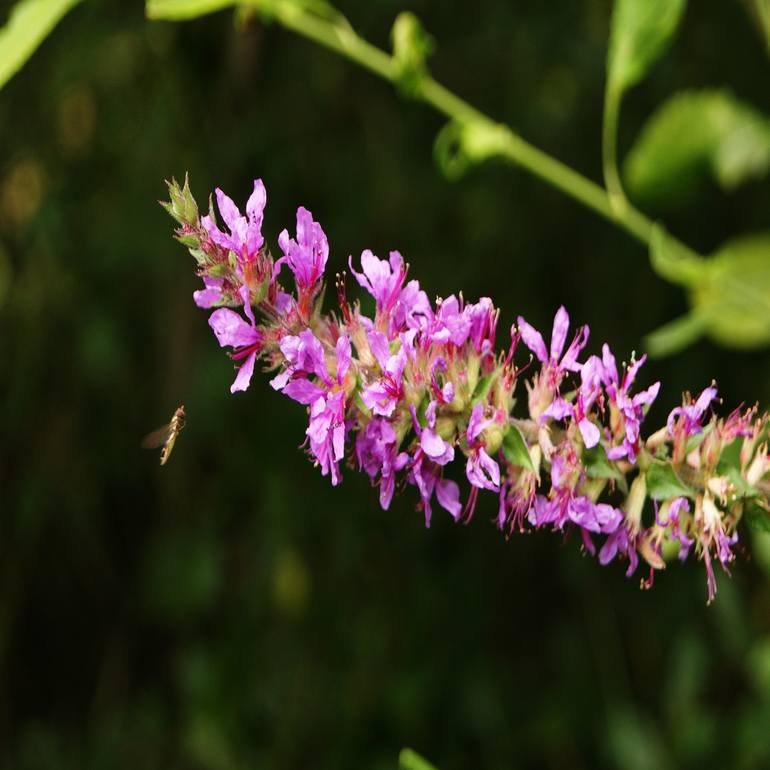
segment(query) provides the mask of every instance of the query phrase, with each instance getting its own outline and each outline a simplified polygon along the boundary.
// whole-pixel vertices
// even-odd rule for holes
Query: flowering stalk
[[[208,322],[221,346],[226,347],[238,370],[230,392],[247,390],[258,359],[272,375],[270,386],[308,408],[305,450],[334,486],[341,481],[343,465],[363,471],[379,489],[380,505],[387,510],[396,489],[414,485],[428,527],[436,503],[459,522],[472,519],[480,491],[497,495],[497,526],[506,533],[545,528],[578,536],[583,548],[604,564],[623,558],[629,577],[643,561],[649,569],[641,584],[647,588],[669,558],[699,558],[706,567],[709,603],[716,593],[715,561],[727,572],[738,538],[737,527],[743,515],[770,517],[768,415],[751,408],[719,419],[711,410],[718,393],[712,384],[695,399],[687,393],[664,426],[644,439],[640,428],[661,384],[631,394],[645,356],[620,367],[606,343],[600,355],[582,356],[590,334],[586,325],[570,336],[567,310],[557,310],[549,343],[520,316],[504,349],[495,348],[499,312],[488,297],[471,304],[454,295],[431,303],[417,280],[407,280],[408,266],[396,250],[384,261],[366,249],[360,257],[360,272],[348,258],[355,281],[375,299],[374,317],[365,316],[358,301],[349,302],[345,274],[336,276],[338,313],[325,313],[321,305],[329,246],[326,234],[307,208],[298,208],[295,238],[285,229],[277,239],[282,256],[274,262],[261,231],[266,192],[258,179],[242,215],[232,200],[217,188],[215,199],[226,230],[220,230],[213,207],[201,218],[186,179],[184,185],[169,183],[170,202],[163,204],[178,223],[176,235],[194,257],[204,287],[193,295],[197,306],[213,310]],[[519,380],[523,380],[527,409],[522,416],[513,415]],[[292,275],[296,292],[287,292],[279,281],[284,264]],[[514,361],[520,345],[529,350],[529,362],[520,368]]]

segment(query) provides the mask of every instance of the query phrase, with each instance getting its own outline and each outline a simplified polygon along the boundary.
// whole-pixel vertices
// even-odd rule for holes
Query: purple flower
[[[541,422],[549,418],[560,420],[570,417],[577,424],[586,448],[592,448],[599,443],[601,435],[598,427],[589,418],[589,411],[601,391],[596,368],[601,365],[597,356],[591,356],[581,368],[581,385],[577,392],[574,404],[558,396],[555,398],[551,404],[540,416]]]
[[[250,305],[248,288],[244,286],[239,292],[244,302],[244,311],[251,322],[247,324],[239,314],[227,308],[221,308],[214,311],[209,318],[209,323],[221,347],[231,347],[235,350],[230,356],[236,361],[244,360],[230,389],[231,393],[238,391],[245,391],[249,386],[253,373],[256,358],[262,347],[263,339],[261,331],[257,328],[254,315]]]
[[[639,370],[646,360],[646,354],[637,361],[632,361],[630,366],[625,370],[622,381],[619,376],[615,359],[608,346],[604,344],[602,350],[602,378],[610,403],[616,407],[619,415],[623,418],[621,427],[624,431],[624,438],[622,444],[609,449],[607,455],[610,460],[617,460],[627,456],[630,462],[635,462],[636,455],[639,450],[640,426],[644,416],[644,407],[652,403],[657,396],[660,386],[659,381],[632,397],[628,394]]]
[[[312,301],[318,290],[318,286],[323,276],[329,253],[328,241],[319,223],[313,220],[312,213],[303,207],[299,207],[296,216],[296,240],[290,237],[286,228],[279,235],[278,242],[284,256],[275,263],[274,275],[278,274],[284,261],[288,265],[294,276],[298,291],[300,315],[307,320],[309,316]]]
[[[193,292],[194,301],[197,306],[204,309],[208,309],[219,303],[223,300],[223,279],[214,277],[204,276],[203,278],[205,289]]]
[[[361,257],[362,273],[357,272],[353,267],[352,257],[348,257],[351,271],[360,285],[370,293],[375,299],[378,318],[390,312],[399,298],[407,271],[401,254],[397,251],[390,251],[389,261],[381,260],[375,256],[371,250],[367,249],[362,252]]]
[[[471,331],[472,319],[462,311],[459,300],[452,295],[444,300],[437,300],[437,309],[431,326],[426,335],[428,340],[433,343],[451,343],[459,347],[465,343]]]
[[[636,545],[637,535],[631,534],[626,526],[619,526],[606,540],[599,553],[599,561],[601,565],[605,566],[618,556],[626,557],[629,561],[629,565],[626,572],[626,576],[630,577],[635,571],[639,561]]]
[[[356,452],[359,468],[365,470],[373,484],[379,473],[380,503],[383,510],[387,510],[393,497],[396,472],[401,470],[407,463],[409,458],[407,452],[397,453],[397,437],[394,428],[388,421],[381,419],[372,419],[367,424],[358,434],[356,442]]]
[[[702,428],[702,421],[704,413],[713,400],[717,398],[717,390],[715,386],[705,388],[694,403],[687,401],[680,407],[673,409],[667,418],[667,426],[669,434],[673,436],[677,426],[677,417],[682,430],[689,436],[700,432]]]
[[[254,189],[246,204],[246,217],[242,216],[237,206],[219,187],[215,189],[219,212],[231,233],[227,234],[218,229],[213,216],[204,216],[201,220],[202,225],[208,233],[212,241],[221,247],[233,251],[240,261],[252,261],[263,245],[264,241],[261,231],[264,210],[266,203],[266,191],[261,178],[254,181]]]
[[[554,370],[561,372],[566,370],[575,372],[580,370],[581,366],[577,360],[577,356],[587,343],[589,331],[587,326],[580,327],[566,352],[562,356],[569,326],[569,317],[565,309],[562,305],[555,314],[551,340],[550,356],[546,348],[542,335],[529,324],[519,315],[518,320],[518,325],[522,341],[536,356],[540,362],[549,366]]]
[[[494,307],[491,299],[483,296],[478,303],[466,305],[463,312],[470,323],[469,335],[478,356],[494,356],[495,335],[499,312]]]
[[[418,280],[412,280],[402,289],[392,313],[391,335],[408,329],[423,330],[432,323],[434,314],[429,300],[426,293],[421,289]]]
[[[337,485],[341,479],[339,472],[338,463],[344,456],[345,428],[345,394],[341,390],[333,393],[318,397],[312,404],[310,410],[310,422],[306,433],[309,440],[310,450],[320,466],[322,475],[330,474],[332,485]]]
[[[329,384],[330,380],[326,364],[323,346],[310,329],[306,329],[296,336],[290,334],[282,338],[280,342],[280,348],[287,364],[286,368],[271,380],[270,384],[274,389],[283,391],[294,377],[305,378],[309,375],[314,374],[325,384]],[[303,399],[300,403],[312,403]]]
[[[407,360],[406,346],[402,345],[394,355],[390,355],[389,345],[384,334],[376,331],[370,331],[367,335],[370,347],[381,368],[382,376],[377,380],[363,389],[361,393],[362,400],[366,406],[373,414],[388,417],[392,415],[399,401],[403,397],[402,376]]]
[[[467,429],[466,436],[468,447],[468,457],[466,465],[466,475],[470,483],[476,487],[493,491],[498,491],[500,487],[500,470],[497,462],[488,455],[484,447],[484,442],[480,440],[480,436],[493,421],[483,419],[483,408],[482,404],[476,404],[473,408]]]
[[[456,482],[442,478],[440,467],[426,458],[424,454],[420,453],[418,459],[413,462],[408,480],[417,486],[420,494],[425,517],[425,525],[429,528],[432,515],[431,502],[434,490],[439,503],[456,521],[460,518],[462,507],[459,501],[459,488]]]
[[[436,401],[431,401],[426,410],[426,415],[427,426],[423,428],[419,423],[414,405],[410,405],[410,411],[412,415],[414,428],[419,438],[420,448],[429,459],[439,465],[445,465],[454,459],[454,449],[451,444],[445,441],[435,432],[436,420]]]
[[[425,515],[426,528],[430,525],[431,513],[431,501],[434,489],[439,502],[455,519],[459,518],[462,508],[459,502],[459,488],[456,483],[441,477],[441,467],[454,460],[454,448],[435,432],[436,420],[436,402],[432,400],[426,410],[427,427],[422,427],[419,423],[414,405],[409,405],[413,423],[419,442],[412,461],[408,480],[417,486],[420,493]]]

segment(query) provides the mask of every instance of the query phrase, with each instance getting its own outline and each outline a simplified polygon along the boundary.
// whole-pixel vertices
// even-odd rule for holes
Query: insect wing
[[[172,428],[172,424],[169,423],[153,431],[143,438],[140,446],[145,449],[156,449],[166,444],[174,432]]]

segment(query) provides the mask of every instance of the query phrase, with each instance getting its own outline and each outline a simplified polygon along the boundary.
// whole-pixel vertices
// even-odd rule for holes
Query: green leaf
[[[82,0],[21,0],[12,7],[7,23],[0,30],[0,88],[6,84],[21,68],[65,14]]]
[[[471,400],[471,404],[474,405],[486,399],[487,396],[491,388],[500,373],[496,371],[480,379],[475,389]]]
[[[147,0],[145,10],[147,18],[157,20],[171,20],[178,21],[191,19],[218,11],[237,4],[237,0]]]
[[[653,357],[664,357],[676,353],[690,345],[702,336],[706,328],[706,321],[695,313],[690,313],[666,324],[645,336],[643,343],[645,348]]]
[[[708,268],[693,293],[692,300],[694,311],[705,321],[708,335],[717,342],[729,346],[741,348],[756,348],[770,343],[770,233],[762,233],[733,240],[725,244],[706,264]]]
[[[689,437],[686,444],[686,453],[688,454],[699,447],[703,442],[707,435],[712,432],[715,423],[711,422],[699,432]]]
[[[770,533],[770,512],[764,508],[752,503],[748,503],[745,508],[744,512],[744,516],[749,527],[756,532]]]
[[[583,455],[583,461],[588,470],[588,475],[590,478],[609,479],[617,481],[622,481],[624,477],[613,463],[612,465],[607,457],[605,449],[599,444],[592,448],[584,450]]]
[[[677,475],[670,463],[653,462],[646,471],[647,494],[654,500],[665,500],[682,496],[694,499],[696,492],[682,481]]]
[[[399,768],[402,770],[436,770],[435,766],[426,760],[410,748],[405,748],[400,752],[399,759]]]
[[[688,199],[704,179],[711,176],[726,190],[731,190],[750,178],[764,176],[770,168],[770,119],[726,90],[683,91],[671,97],[649,119],[625,161],[624,175],[628,191],[644,203],[680,203]]]
[[[642,80],[653,63],[664,51],[674,34],[685,10],[687,0],[615,0],[611,24],[607,65],[609,89],[621,93]]]
[[[502,450],[505,457],[512,465],[516,465],[524,467],[535,473],[535,470],[527,445],[519,429],[511,422],[508,430],[503,439]]]

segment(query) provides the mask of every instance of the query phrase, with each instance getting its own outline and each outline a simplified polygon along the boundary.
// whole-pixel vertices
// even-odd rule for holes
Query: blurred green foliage
[[[162,179],[188,171],[200,201],[217,184],[242,200],[256,175],[268,184],[267,233],[277,234],[301,203],[309,206],[330,235],[332,273],[364,247],[401,249],[430,294],[491,295],[502,309],[501,334],[519,313],[542,327],[560,302],[618,352],[636,348],[643,333],[687,311],[678,290],[652,273],[644,249],[536,180],[489,164],[451,185],[436,171],[429,152],[442,120],[421,106],[399,100],[389,86],[280,29],[222,14],[183,25],[146,22],[140,4],[93,0],[74,9],[0,96],[0,363],[0,765],[11,768],[394,768],[402,745],[412,746],[442,770],[476,767],[641,768],[764,768],[770,764],[768,653],[770,634],[770,536],[756,532],[708,610],[701,567],[671,565],[649,592],[548,534],[502,538],[491,523],[495,500],[487,500],[468,528],[438,517],[428,532],[407,494],[383,514],[369,485],[353,471],[333,490],[298,452],[305,416],[257,377],[247,396],[229,396],[232,370],[190,297],[198,282],[157,200],[166,193]],[[589,176],[598,168],[609,2],[429,4],[374,0],[339,4],[358,30],[383,47],[397,12],[412,9],[438,43],[430,65],[437,78]],[[742,6],[709,0],[691,7],[674,48],[624,102],[621,157],[647,116],[673,92],[729,82],[738,98],[770,113],[767,54]],[[744,400],[770,404],[770,357],[724,350],[703,339],[677,357],[648,363],[645,382],[664,381],[650,420],[660,423],[686,387],[697,391],[716,377],[727,408]],[[767,230],[770,185],[753,178],[732,191],[698,188],[688,207],[673,210],[669,226],[703,253],[713,253],[736,233]],[[137,446],[182,401],[190,418],[167,467]]]

